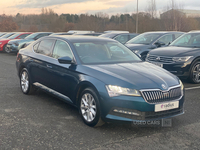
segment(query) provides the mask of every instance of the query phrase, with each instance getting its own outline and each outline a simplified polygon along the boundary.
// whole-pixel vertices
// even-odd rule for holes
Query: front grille
[[[152,55],[151,55],[146,58],[148,59],[146,60],[155,62],[168,63],[173,63],[174,62],[172,57],[156,56]]]
[[[151,104],[164,102],[171,101],[181,98],[182,94],[181,87],[177,87],[172,89],[171,89],[168,91],[155,90],[149,91],[142,91],[143,98],[149,103],[151,103]]]

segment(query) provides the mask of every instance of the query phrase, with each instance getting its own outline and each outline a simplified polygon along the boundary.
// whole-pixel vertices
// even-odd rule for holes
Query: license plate
[[[162,63],[150,62],[151,63],[158,66],[163,68],[163,64]]]
[[[175,102],[171,102],[158,104],[155,105],[155,112],[158,112],[168,110],[174,109],[179,107],[179,101],[173,101]]]

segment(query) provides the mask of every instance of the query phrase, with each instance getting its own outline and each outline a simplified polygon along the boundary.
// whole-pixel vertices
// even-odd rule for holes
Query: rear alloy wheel
[[[30,81],[29,73],[28,73],[27,69],[24,68],[24,70],[23,68],[20,74],[20,83],[21,89],[24,94],[32,94],[34,92],[34,88]]]
[[[190,74],[190,81],[193,83],[200,83],[200,61],[197,61],[197,63],[196,61],[192,67]]]
[[[10,49],[6,46],[8,45],[6,43],[5,50],[3,50],[7,53],[10,53]]]
[[[3,52],[7,52],[7,48],[8,50],[7,45],[6,43],[3,47]]]
[[[86,88],[82,93],[80,97],[80,104],[79,109],[80,107],[80,113],[83,120],[86,125],[93,127],[95,127],[103,125],[103,121],[101,120],[100,113],[100,109],[98,97],[96,93],[93,89],[89,88]]]

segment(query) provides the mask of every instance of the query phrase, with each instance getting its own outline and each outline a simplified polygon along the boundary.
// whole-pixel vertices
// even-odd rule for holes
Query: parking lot
[[[102,127],[94,128],[89,127],[84,124],[79,115],[77,109],[39,90],[35,95],[24,95],[21,91],[19,84],[19,79],[16,72],[15,61],[17,55],[11,54],[0,53],[0,145],[1,149],[12,149],[16,150],[21,149],[39,149],[43,150],[48,149],[109,149],[131,149],[144,149],[142,150],[150,149],[154,150],[159,149],[167,150],[169,149],[173,150],[182,149],[199,149],[200,145],[200,97],[200,85],[191,84],[186,81],[183,81],[186,89],[185,106],[185,114],[172,119],[172,127],[162,127],[158,126],[148,127],[136,126],[128,124],[122,124],[116,123],[106,124]]]

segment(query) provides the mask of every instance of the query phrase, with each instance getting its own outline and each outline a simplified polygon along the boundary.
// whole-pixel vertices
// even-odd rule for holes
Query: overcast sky
[[[94,14],[98,12],[102,12],[106,13],[110,15],[112,14],[127,13],[132,13],[136,11],[136,8],[137,0],[0,0],[0,14],[4,13],[10,15],[16,15],[18,12],[24,14],[38,14],[42,11],[40,9],[44,7],[53,9],[56,13],[60,14],[65,13],[77,14],[84,13]],[[200,10],[200,0],[175,0],[176,3],[185,9],[191,9]],[[166,9],[166,8],[169,4],[170,0],[156,0],[157,9],[160,13],[161,12]],[[139,11],[144,11],[147,9],[148,3],[151,0],[138,0],[139,2]]]

